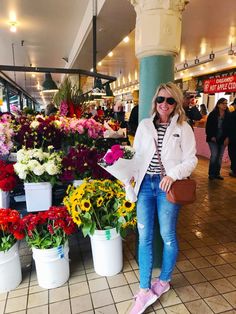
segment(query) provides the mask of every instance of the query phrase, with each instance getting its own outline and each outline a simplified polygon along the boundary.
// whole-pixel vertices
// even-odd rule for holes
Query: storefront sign
[[[204,81],[204,85],[203,90],[204,88],[204,93],[209,93],[228,92],[236,92],[236,75],[232,75],[232,76],[223,77],[219,78],[209,79]]]

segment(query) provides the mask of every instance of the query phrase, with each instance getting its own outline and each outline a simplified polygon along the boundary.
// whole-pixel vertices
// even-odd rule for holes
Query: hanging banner
[[[232,75],[232,76],[223,77],[219,78],[209,79],[204,81],[204,85],[203,87],[204,93],[209,93],[228,92],[236,92],[236,75]]]

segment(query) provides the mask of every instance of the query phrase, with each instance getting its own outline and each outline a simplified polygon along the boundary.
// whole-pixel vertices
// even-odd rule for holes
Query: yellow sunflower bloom
[[[83,199],[81,202],[81,210],[84,211],[89,211],[92,205],[89,199]]]
[[[104,201],[104,198],[103,197],[99,197],[97,200],[97,207],[101,207]]]
[[[135,207],[135,203],[132,203],[126,200],[123,202],[123,207],[125,208],[127,212],[129,212],[133,211],[134,207]]]

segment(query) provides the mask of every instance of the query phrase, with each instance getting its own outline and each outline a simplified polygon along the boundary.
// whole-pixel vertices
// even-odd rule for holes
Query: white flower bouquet
[[[62,160],[60,152],[52,152],[52,146],[48,146],[48,152],[44,152],[41,148],[39,149],[24,149],[26,148],[20,149],[17,153],[17,161],[14,165],[15,172],[17,173],[20,179],[27,183],[50,182],[51,184],[55,184],[59,175],[61,174],[62,170]]]
[[[135,153],[134,149],[129,146],[113,145],[107,152],[100,163],[98,164],[102,167],[113,176],[124,184],[126,193],[126,199],[131,202],[136,202],[137,198],[132,185],[130,181],[131,181],[134,171],[134,164],[133,157]]]

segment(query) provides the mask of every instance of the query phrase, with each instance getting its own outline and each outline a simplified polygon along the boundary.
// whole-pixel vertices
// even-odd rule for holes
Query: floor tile
[[[96,292],[102,290],[108,289],[109,288],[108,285],[106,278],[104,277],[105,278],[101,278],[90,280],[89,283],[89,287],[91,292]]]
[[[64,287],[60,287],[55,289],[50,289],[49,292],[49,303],[57,302],[60,301],[65,300],[69,298],[69,293],[68,286],[62,286]]]
[[[223,295],[223,296],[231,305],[235,310],[236,308],[236,291],[232,292],[231,292],[224,294]]]
[[[63,300],[65,301],[56,302],[49,305],[49,313],[52,314],[69,314],[71,313],[71,309],[70,302],[69,300]]]
[[[117,312],[116,307],[114,305],[110,305],[108,306],[102,307],[95,310],[95,314],[116,314]]]
[[[35,307],[27,310],[27,314],[47,314],[49,313],[48,306],[49,305],[43,305],[45,306]],[[65,314],[61,312],[62,313],[57,312],[57,314]],[[53,312],[49,312],[52,314],[53,314]],[[67,312],[68,314],[71,312]]]
[[[186,308],[184,304],[177,304],[179,305],[175,305],[170,307],[166,307],[164,312],[164,310],[163,309],[163,313],[172,314],[186,314],[190,313],[187,308]]]
[[[202,283],[194,284],[193,286],[194,288],[201,297],[204,298],[216,295],[218,294],[218,291],[208,282],[204,282]]]
[[[218,292],[222,294],[228,292],[235,290],[236,290],[236,288],[225,278],[221,278],[223,279],[219,279],[211,281],[210,282],[216,289]]]
[[[194,284],[206,281],[206,278],[197,270],[193,271],[185,272],[183,274],[186,278],[191,284]]]
[[[211,267],[212,268],[208,268],[200,269],[200,271],[204,276],[207,280],[211,280],[218,279],[223,277],[221,273],[216,270],[215,268]]]
[[[220,313],[229,310],[233,309],[232,308],[232,306],[220,295],[216,296],[214,296],[207,298],[204,299],[205,301],[214,312],[215,313]]]
[[[5,313],[7,313],[21,310],[25,310],[26,309],[27,299],[27,295],[19,297],[8,299],[7,298]]]
[[[119,302],[127,300],[132,298],[133,296],[131,291],[128,285],[119,287],[115,288],[112,288],[111,291],[115,302]]]
[[[127,281],[124,275],[125,274],[119,274],[114,276],[108,277],[107,276],[107,280],[110,288],[116,287],[124,285],[127,285]]]
[[[196,292],[192,286],[187,286],[183,287],[177,288],[175,290],[177,294],[180,298],[183,301],[181,302],[186,302],[195,300],[200,299],[200,297],[197,292]]]
[[[113,299],[110,290],[104,290],[102,291],[96,292],[91,294],[94,307],[97,308],[112,304],[113,304]]]
[[[212,314],[214,313],[203,300],[196,300],[191,302],[185,303],[185,305],[191,314]]]
[[[83,295],[78,297],[72,298],[71,299],[71,304],[72,314],[80,313],[91,310],[93,309],[91,297],[88,293],[87,295]]]
[[[43,305],[48,304],[48,292],[47,290],[43,292],[33,293],[35,294],[30,294],[28,300],[28,306],[29,308],[36,307]]]
[[[80,282],[82,283],[78,283],[71,285],[69,285],[69,290],[70,296],[71,298],[80,296],[85,295],[89,293],[89,289],[88,284],[87,282]]]

